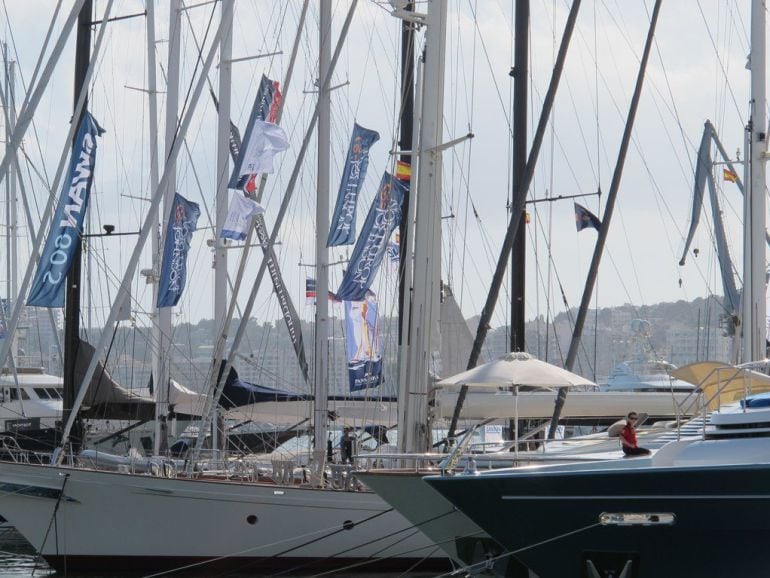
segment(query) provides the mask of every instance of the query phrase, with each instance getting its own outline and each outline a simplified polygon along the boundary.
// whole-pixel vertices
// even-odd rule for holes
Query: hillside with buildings
[[[703,298],[688,302],[682,301],[637,307],[630,305],[601,309],[589,313],[575,371],[600,382],[608,376],[615,365],[642,352],[653,357],[666,360],[680,366],[698,360],[728,360],[731,341],[720,328],[721,304],[716,298]],[[256,383],[299,391],[310,392],[310,386],[304,383],[283,320],[267,322],[250,321],[242,347],[243,352],[234,363],[242,378]],[[181,383],[196,388],[203,387],[213,351],[214,324],[212,320],[203,320],[196,324],[180,324],[175,327],[172,361],[172,377]],[[121,383],[138,388],[147,387],[151,371],[150,332],[146,327],[119,327],[113,342],[108,368]],[[51,372],[61,374],[61,365],[47,313],[42,310],[29,309],[19,339],[19,351],[26,364],[46,367]],[[572,323],[576,310],[558,315],[548,323],[542,318],[531,320],[526,327],[527,350],[534,355],[557,365],[562,365],[572,335]],[[329,376],[332,394],[344,395],[347,391],[344,330],[341,310],[336,312],[328,343],[330,359]],[[396,395],[397,349],[397,325],[394,317],[381,320],[384,349],[385,384],[376,393],[386,396]],[[508,327],[497,327],[488,334],[483,353],[483,361],[494,359],[507,351],[510,338]],[[303,322],[302,329],[307,355],[312,366],[313,323]],[[467,321],[471,332],[475,334],[478,320],[472,319]],[[98,332],[91,330],[86,337],[93,343],[98,339]],[[641,335],[636,319],[647,321]],[[61,321],[56,317],[57,327],[61,335]]]

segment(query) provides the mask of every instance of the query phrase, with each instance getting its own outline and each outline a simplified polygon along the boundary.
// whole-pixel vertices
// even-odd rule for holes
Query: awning
[[[683,366],[673,371],[671,375],[676,378],[696,386],[703,394],[710,410],[715,410],[721,406],[741,399],[751,394],[770,392],[770,376],[748,369],[742,369],[722,362],[710,361],[702,361]],[[693,406],[698,401],[693,393],[692,398]]]

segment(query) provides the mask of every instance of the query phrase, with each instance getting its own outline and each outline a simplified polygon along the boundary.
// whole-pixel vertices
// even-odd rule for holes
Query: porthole
[[[252,515],[247,516],[246,520],[248,524],[253,525],[255,525],[256,524],[258,520],[257,516],[252,514]]]
[[[354,522],[350,520],[346,520],[343,524],[342,526],[344,530],[351,530],[355,527],[355,523]]]

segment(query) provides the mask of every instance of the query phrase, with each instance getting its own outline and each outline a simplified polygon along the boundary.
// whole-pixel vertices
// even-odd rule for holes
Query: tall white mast
[[[751,73],[751,117],[747,126],[749,147],[750,175],[744,205],[744,289],[742,301],[743,315],[743,362],[766,359],[766,253],[765,230],[766,195],[765,154],[767,150],[766,76],[766,9],[764,0],[752,0],[752,13],[750,69]]]
[[[155,346],[153,360],[153,373],[156,401],[155,450],[156,454],[164,451],[167,445],[166,417],[168,413],[168,391],[169,371],[167,355],[171,333],[171,321],[172,307],[156,308],[156,321],[153,325]],[[181,19],[180,0],[170,0],[168,51],[166,109],[164,152],[164,159],[168,159],[175,140],[178,116],[179,75]],[[163,207],[160,213],[160,226],[156,223],[152,238],[154,282],[153,299],[156,299],[161,267],[161,258],[166,225],[176,189],[176,163],[167,161],[168,184],[164,192]]]
[[[15,153],[14,153],[6,181],[7,199],[7,215],[6,232],[8,261],[7,266],[7,298],[9,304],[17,299],[18,287],[18,248],[17,203],[16,183],[17,179]],[[8,109],[6,128],[6,143],[9,142],[15,128],[16,115],[15,110],[15,62],[8,60],[8,45],[4,44],[5,83],[6,97],[5,101]],[[9,336],[12,340],[11,349],[14,358],[17,353],[17,342],[15,335]]]
[[[216,221],[214,247],[215,290],[214,295],[214,340],[218,339],[218,333],[227,313],[227,251],[219,234],[225,223],[228,210],[228,191],[227,186],[229,178],[229,144],[231,101],[232,59],[232,17],[234,6],[229,7],[225,4],[232,4],[233,0],[224,0],[222,4],[222,17],[228,17],[227,21],[222,21],[222,35],[220,49],[219,80],[218,92],[219,96],[217,150],[217,170]],[[213,417],[215,448],[226,447],[225,438],[219,439],[219,421],[216,417],[217,407],[215,404],[212,410],[215,414]]]
[[[416,219],[419,225],[415,227],[414,244],[414,276],[409,337],[409,352],[406,383],[406,399],[399,399],[403,420],[400,425],[401,450],[408,452],[426,452],[429,444],[429,434],[425,421],[427,410],[426,402],[430,372],[431,353],[434,348],[431,343],[438,320],[440,289],[440,263],[442,166],[443,132],[444,70],[446,43],[447,3],[443,0],[430,0],[428,4],[426,39],[420,117],[419,159],[416,198]]]
[[[314,458],[316,466],[315,474],[321,476],[326,452],[328,389],[328,298],[328,250],[326,243],[330,220],[329,216],[330,116],[330,84],[324,82],[329,72],[331,60],[331,0],[320,0],[319,33],[319,77],[318,147],[316,225],[316,298],[314,376]]]

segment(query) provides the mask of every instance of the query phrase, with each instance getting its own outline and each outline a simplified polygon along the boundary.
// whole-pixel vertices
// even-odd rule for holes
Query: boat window
[[[33,388],[35,392],[40,399],[49,399],[50,397],[45,388]]]
[[[46,388],[47,393],[48,392],[51,399],[61,399],[61,397],[58,392],[59,391],[55,388]]]
[[[18,389],[14,388],[10,388],[10,399],[11,401],[15,401],[19,399],[18,393]]]
[[[60,398],[63,399],[64,395],[64,391],[63,388],[56,388],[56,390]]]
[[[30,397],[25,389],[21,389],[21,396],[22,400],[29,400],[30,398]]]

